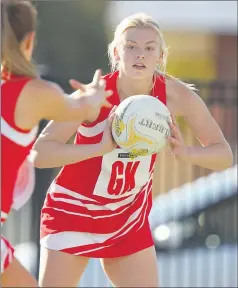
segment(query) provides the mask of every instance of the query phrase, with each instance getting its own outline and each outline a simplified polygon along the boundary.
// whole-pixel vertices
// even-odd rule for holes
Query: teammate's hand
[[[112,134],[112,123],[115,116],[115,111],[117,107],[118,106],[114,106],[110,112],[110,113],[106,122],[106,126],[105,126],[102,139],[100,143],[101,145],[101,153],[99,154],[103,155],[112,151],[117,147],[117,145],[114,140]]]
[[[105,80],[101,79],[102,75],[102,74],[101,70],[96,70],[95,74],[94,75],[93,80],[91,83],[86,85],[79,82],[75,80],[70,80],[70,85],[77,91],[73,94],[76,98],[80,97],[82,102],[82,98],[83,100],[83,104],[85,108],[85,120],[90,121],[95,121],[99,114],[102,107],[111,108],[112,106],[107,100],[108,97],[112,95],[113,91],[109,90],[105,90]]]

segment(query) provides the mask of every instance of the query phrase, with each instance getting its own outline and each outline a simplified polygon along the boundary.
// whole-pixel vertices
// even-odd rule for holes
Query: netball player
[[[27,1],[8,1],[1,4],[1,35],[2,39],[1,44],[1,106],[1,183],[1,225],[5,221],[9,213],[12,208],[18,208],[23,205],[30,196],[34,188],[34,171],[33,167],[28,160],[26,160],[37,134],[38,126],[39,121],[44,118],[49,120],[53,119],[59,121],[81,121],[95,118],[98,114],[102,106],[112,107],[106,99],[111,93],[110,91],[105,91],[105,83],[100,80],[101,72],[97,71],[92,83],[86,87],[78,83],[78,84],[84,91],[75,92],[72,96],[66,97],[61,89],[56,85],[40,79],[37,75],[36,70],[31,61],[34,44],[37,14],[35,8]],[[6,239],[1,236],[1,285],[4,287],[8,286],[15,287],[37,286],[36,281],[27,272],[15,258],[13,254],[14,250]]]
[[[42,211],[41,224],[41,242],[40,285],[44,287],[76,287],[79,280],[87,264],[89,258],[100,258],[105,272],[115,287],[158,287],[157,259],[149,224],[148,217],[152,204],[152,187],[153,173],[156,155],[138,157],[132,160],[130,155],[115,145],[111,135],[111,121],[114,113],[108,108],[102,108],[98,118],[90,123],[59,123],[51,122],[40,135],[33,149],[38,153],[34,164],[40,168],[63,167],[54,180],[48,191]],[[214,170],[225,169],[232,165],[232,155],[231,150],[219,127],[210,114],[205,104],[190,86],[166,74],[167,48],[161,31],[157,23],[150,17],[144,14],[137,14],[124,19],[116,29],[113,40],[109,47],[109,55],[113,72],[103,77],[107,88],[113,91],[113,95],[108,99],[112,105],[117,105],[124,99],[133,95],[146,94],[157,98],[167,106],[173,116],[182,115],[203,145],[195,147],[187,147],[175,121],[171,124],[172,134],[169,141],[173,155],[178,159],[191,164]],[[66,144],[67,140],[76,132],[75,144]]]

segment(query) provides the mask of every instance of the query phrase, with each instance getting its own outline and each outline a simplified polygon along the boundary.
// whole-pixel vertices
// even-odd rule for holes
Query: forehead
[[[144,43],[154,41],[160,44],[160,37],[158,33],[155,29],[147,27],[145,28],[141,28],[131,27],[127,29],[126,29],[122,35],[121,37],[122,37],[123,42],[129,41],[133,41],[139,43]]]

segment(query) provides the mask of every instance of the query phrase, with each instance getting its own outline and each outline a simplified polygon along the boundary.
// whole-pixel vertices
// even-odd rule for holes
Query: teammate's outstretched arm
[[[76,121],[81,122],[85,120],[90,119],[92,115],[97,116],[102,106],[110,107],[111,106],[107,100],[107,97],[111,96],[112,91],[106,91],[104,80],[101,79],[101,70],[96,70],[92,83],[85,85],[81,84],[84,90],[79,90],[68,96],[65,95],[63,91],[58,85],[44,81],[46,80],[35,79],[29,82],[24,88],[19,98],[16,108],[16,122],[19,127],[23,129],[30,129],[36,125],[42,119],[61,121]],[[80,82],[77,82],[79,87]]]

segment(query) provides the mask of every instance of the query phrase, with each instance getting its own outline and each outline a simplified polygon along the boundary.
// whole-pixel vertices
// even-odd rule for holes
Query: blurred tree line
[[[37,37],[37,46],[35,50],[34,57],[37,63],[45,67],[43,76],[61,85],[63,89],[67,92],[71,91],[67,81],[72,77],[86,83],[91,81],[94,71],[99,68],[103,69],[104,74],[108,72],[107,46],[108,42],[104,21],[106,12],[106,7],[109,2],[102,0],[93,1],[83,0],[75,0],[61,1],[56,0],[52,1],[33,1],[38,11],[39,21]]]

